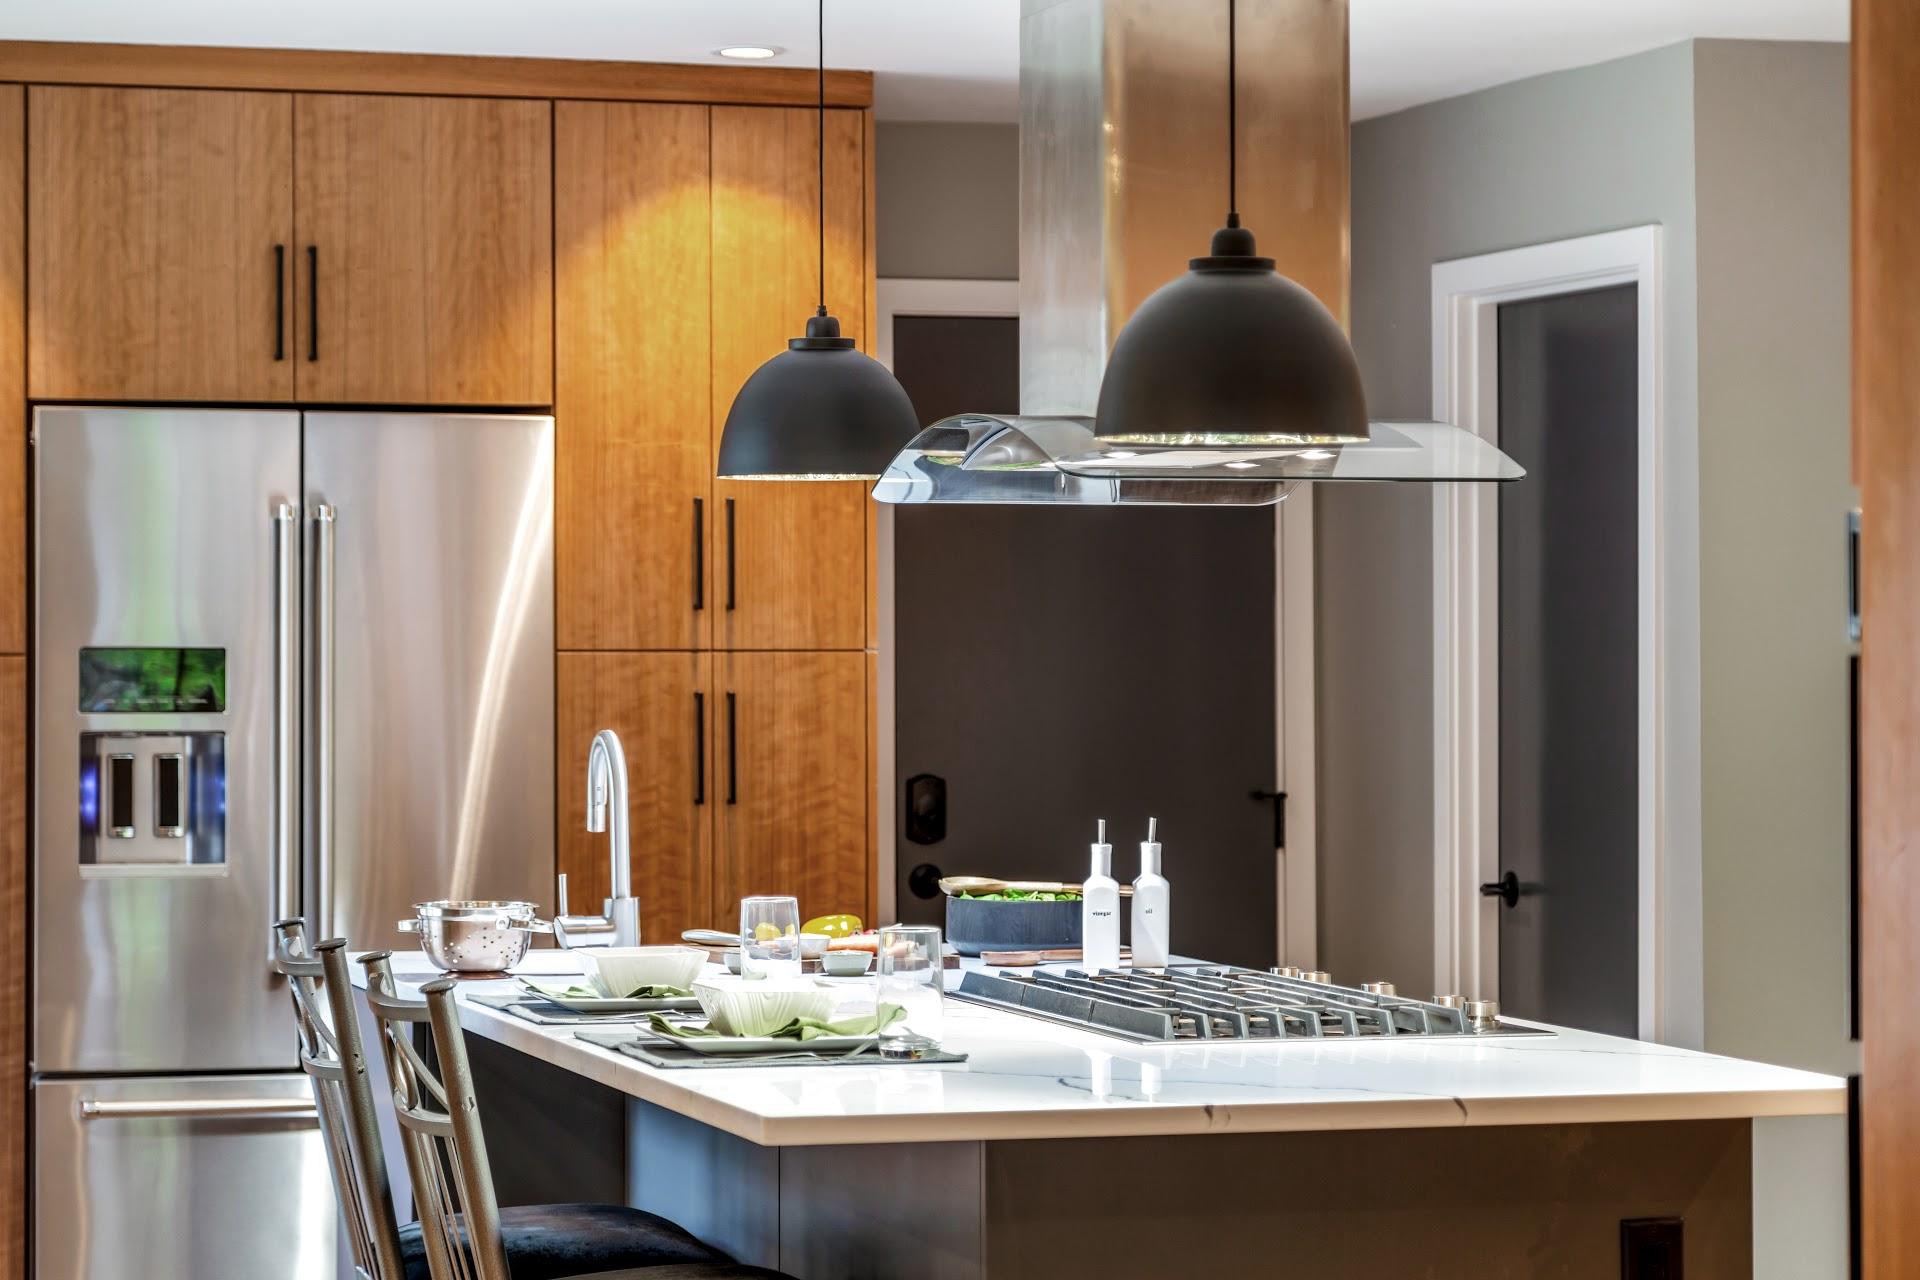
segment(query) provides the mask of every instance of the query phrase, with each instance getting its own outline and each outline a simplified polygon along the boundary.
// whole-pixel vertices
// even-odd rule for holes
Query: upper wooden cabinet
[[[289,319],[293,228],[292,95],[281,93],[55,87],[35,87],[29,100],[29,393],[32,397],[225,401],[291,399],[295,388]]]
[[[757,367],[801,333],[820,299],[819,192],[816,113],[811,110],[715,107],[712,112],[713,378],[711,426],[715,451],[736,391]],[[865,643],[866,509],[870,484],[863,482],[716,481],[713,569],[714,646],[725,649],[861,649]],[[826,113],[826,303],[847,335],[868,346],[866,131],[862,112],[839,110]]]
[[[561,649],[686,649],[709,644],[713,606],[707,587],[706,555],[713,512],[709,439],[710,232],[708,110],[704,105],[561,102],[555,116],[557,524],[556,555],[557,637]]]
[[[551,109],[547,102],[501,99],[304,94],[295,107],[296,336],[302,400],[420,404],[544,405],[552,400],[552,278]]]

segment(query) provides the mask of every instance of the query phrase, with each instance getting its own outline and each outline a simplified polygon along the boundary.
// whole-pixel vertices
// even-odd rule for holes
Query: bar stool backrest
[[[378,1123],[352,998],[342,939],[327,940],[308,950],[303,919],[286,919],[275,923],[275,969],[287,978],[295,1013],[301,1066],[310,1079],[337,1197],[344,1217],[355,1275],[371,1280],[405,1280],[394,1208],[378,1131]]]
[[[391,972],[390,953],[376,952],[360,958],[367,971],[367,998],[382,1029],[382,1045],[393,1087],[394,1105],[406,1152],[432,1280],[510,1280],[499,1224],[499,1215],[451,980],[441,979],[423,985],[424,1002],[398,998]],[[414,1031],[422,1024],[428,1025],[440,1069],[438,1074],[415,1047]]]

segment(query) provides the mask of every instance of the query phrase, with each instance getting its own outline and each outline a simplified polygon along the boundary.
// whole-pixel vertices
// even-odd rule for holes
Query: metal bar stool
[[[372,1280],[405,1280],[406,1272],[351,991],[342,940],[329,940],[308,951],[302,919],[286,919],[275,923],[275,969],[287,978],[296,1017],[301,1065],[311,1082],[334,1185],[342,1213],[356,1275]]]
[[[736,1264],[663,1217],[625,1206],[587,1205],[497,1206],[452,980],[440,978],[421,987],[424,1003],[397,996],[386,951],[360,957],[367,972],[366,996],[382,1030],[381,1042],[393,1087],[393,1101],[419,1209],[420,1223],[401,1232],[402,1246],[409,1254],[406,1280],[746,1280],[751,1277],[792,1280],[773,1271]],[[415,1048],[413,1032],[423,1023],[429,1027],[439,1067],[438,1075]],[[415,1267],[414,1257],[424,1257],[425,1268]]]

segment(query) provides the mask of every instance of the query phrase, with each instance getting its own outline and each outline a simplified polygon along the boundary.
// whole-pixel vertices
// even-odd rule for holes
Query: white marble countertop
[[[945,1047],[970,1055],[966,1064],[797,1067],[713,1070],[655,1068],[576,1039],[577,1026],[541,1026],[470,1000],[519,989],[510,981],[469,981],[460,983],[462,1025],[471,1032],[719,1129],[767,1146],[1740,1118],[1844,1113],[1845,1085],[1839,1078],[1578,1031],[1499,1041],[1435,1038],[1138,1044],[951,999],[945,1007]],[[394,973],[404,995],[438,974],[419,953],[395,953]],[[532,975],[579,973],[579,961],[564,951],[533,951],[518,971]]]

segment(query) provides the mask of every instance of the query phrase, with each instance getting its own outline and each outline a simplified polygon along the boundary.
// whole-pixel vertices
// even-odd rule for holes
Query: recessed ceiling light
[[[1301,452],[1298,456],[1303,459],[1310,460],[1323,460],[1334,456],[1331,451],[1322,449],[1309,449]]]
[[[743,45],[723,47],[713,51],[718,56],[732,59],[747,60],[764,60],[773,58],[784,52],[783,48],[776,46],[765,46]]]
[[[1234,469],[1253,469],[1257,464],[1251,461],[1241,460],[1228,461],[1224,464],[1227,468]]]
[[[1138,456],[1134,451],[1124,450],[1111,450],[1108,454],[1109,457],[1123,459],[1128,459]]]

